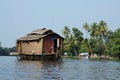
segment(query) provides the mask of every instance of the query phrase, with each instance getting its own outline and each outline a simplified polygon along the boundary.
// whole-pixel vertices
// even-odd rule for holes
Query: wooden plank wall
[[[46,37],[44,37],[43,44],[43,53],[53,53],[54,51],[54,44],[52,40],[51,41],[49,36]]]
[[[28,53],[26,54],[30,53],[29,54],[37,53],[41,54],[42,52],[42,42],[43,40],[42,39],[38,41],[30,41],[28,42],[24,41],[26,42],[21,42],[17,43],[17,52],[20,53],[24,54]]]

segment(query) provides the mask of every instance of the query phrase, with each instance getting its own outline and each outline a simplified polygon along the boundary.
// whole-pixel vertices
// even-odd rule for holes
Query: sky
[[[44,28],[51,29],[61,35],[62,35],[62,28],[63,30],[64,26],[68,26],[71,30],[72,27],[75,27],[82,31],[84,33],[85,31],[82,25],[86,22],[90,24],[91,24],[94,22],[99,22],[100,20],[104,20],[108,25],[109,29],[114,31],[118,28],[120,28],[120,0],[0,0],[0,41],[2,46],[5,47],[11,47],[15,46],[16,42],[16,38],[17,39],[21,37],[34,30]]]

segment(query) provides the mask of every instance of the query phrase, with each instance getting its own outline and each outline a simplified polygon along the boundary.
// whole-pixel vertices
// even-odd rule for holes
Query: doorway
[[[57,50],[57,39],[54,39],[54,52],[58,51]]]

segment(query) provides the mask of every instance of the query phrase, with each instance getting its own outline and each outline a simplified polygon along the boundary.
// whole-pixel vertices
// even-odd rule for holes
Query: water
[[[83,60],[77,59],[63,59],[63,62],[53,62],[47,61],[43,62],[39,61],[18,61],[15,57],[11,57],[1,56],[0,59],[0,80],[120,80],[120,62],[118,61],[108,61],[104,60],[98,61],[100,60],[95,60],[81,59]]]

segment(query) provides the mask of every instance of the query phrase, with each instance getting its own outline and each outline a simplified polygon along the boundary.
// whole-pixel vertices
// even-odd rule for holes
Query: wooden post
[[[44,61],[44,53],[42,53],[42,61]]]
[[[57,39],[57,47],[61,46],[60,45],[60,41],[58,37]]]

